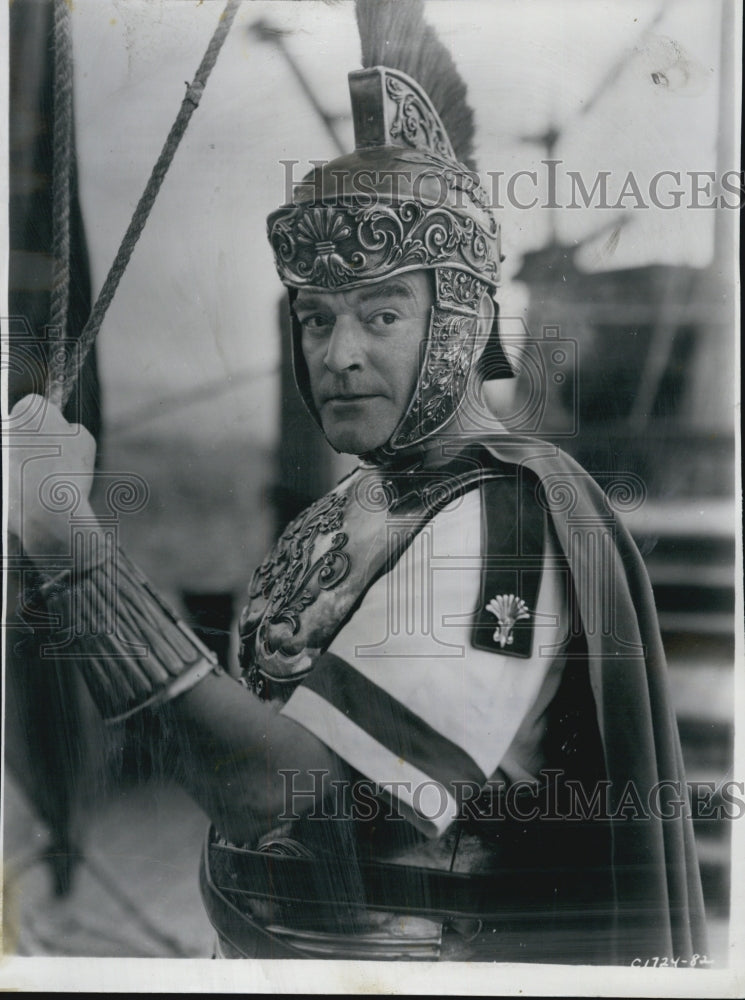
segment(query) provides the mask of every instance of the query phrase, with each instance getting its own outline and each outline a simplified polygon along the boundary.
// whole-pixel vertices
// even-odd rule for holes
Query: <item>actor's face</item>
[[[432,297],[429,276],[421,270],[352,290],[332,292],[299,291],[293,306],[302,328],[302,348],[309,372],[311,392],[326,437],[338,451],[356,454],[368,452],[386,443],[402,417],[411,399],[419,372],[421,343],[425,339],[429,325]]]

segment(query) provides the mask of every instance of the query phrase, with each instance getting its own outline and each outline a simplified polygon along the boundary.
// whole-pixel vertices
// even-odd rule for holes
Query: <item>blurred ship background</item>
[[[311,159],[331,158],[352,145],[345,74],[357,66],[358,43],[351,4],[255,2],[242,8],[108,316],[79,398],[71,405],[98,437],[101,474],[135,476],[146,484],[137,511],[118,511],[122,545],[235,670],[235,623],[250,575],[281,525],[351,466],[330,450],[308,419],[292,386],[287,312],[264,237],[264,216],[285,199],[289,174],[299,179]],[[734,775],[736,474],[735,408],[736,211],[633,208],[633,199],[613,210],[503,207],[505,278],[500,298],[504,332],[521,372],[514,385],[491,384],[488,398],[506,422],[535,432],[569,451],[597,478],[620,476],[635,485],[626,516],[644,554],[655,591],[689,780],[719,784]],[[734,4],[645,0],[605,5],[595,21],[582,0],[524,5],[464,0],[457,5],[427,4],[427,15],[455,55],[477,115],[477,161],[484,177],[534,170],[541,204],[548,160],[591,180],[601,170],[648,179],[661,170],[722,172],[736,168]],[[212,938],[198,898],[196,869],[204,818],[179,790],[160,785],[126,727],[104,732],[78,680],[9,656],[5,776],[6,941],[21,954],[210,956]],[[74,326],[99,286],[214,25],[219,4],[76,1],[73,11],[79,209]],[[50,2],[16,0],[11,9],[10,402],[43,383],[45,327],[49,296]],[[716,960],[727,961],[731,822],[701,819],[696,830]]]

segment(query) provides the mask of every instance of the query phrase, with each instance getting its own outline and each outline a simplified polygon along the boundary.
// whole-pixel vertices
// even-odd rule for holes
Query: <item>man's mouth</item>
[[[348,403],[359,402],[375,398],[377,397],[378,393],[343,393],[327,397],[324,401],[326,403]]]

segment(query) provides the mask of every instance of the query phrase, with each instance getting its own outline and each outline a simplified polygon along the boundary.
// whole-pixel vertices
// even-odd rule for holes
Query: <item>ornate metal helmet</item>
[[[386,445],[373,457],[390,458],[429,439],[450,421],[460,405],[476,353],[479,309],[484,294],[494,295],[500,271],[500,231],[476,172],[465,162],[472,137],[472,114],[464,101],[465,89],[446,50],[421,19],[421,3],[358,0],[357,10],[366,69],[349,74],[356,149],[350,154],[318,166],[294,188],[292,201],[268,217],[268,234],[281,280],[294,296],[300,288],[329,291],[350,289],[418,268],[433,272],[434,300],[419,376],[410,403]],[[456,81],[445,106],[463,140],[459,159],[435,105],[421,85],[399,67],[391,67],[390,38],[401,38],[401,30],[410,32],[400,53],[417,53],[420,71],[429,65],[434,88],[446,93],[448,75]],[[307,366],[301,348],[300,327],[293,315],[293,360],[297,385],[316,423],[321,423],[311,396]],[[496,308],[490,343],[486,345],[490,379],[514,374],[499,343]],[[383,49],[386,65],[369,65]],[[411,37],[412,28],[420,28],[424,38]],[[404,11],[406,24],[394,23]],[[388,23],[380,26],[380,11]]]

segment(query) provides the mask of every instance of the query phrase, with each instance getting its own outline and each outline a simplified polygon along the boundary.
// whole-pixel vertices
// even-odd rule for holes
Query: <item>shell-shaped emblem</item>
[[[493,640],[503,648],[507,645],[512,645],[514,638],[512,632],[515,624],[519,621],[530,617],[530,612],[525,602],[519,597],[513,594],[501,594],[490,600],[485,609],[497,619],[498,625],[493,634]]]

